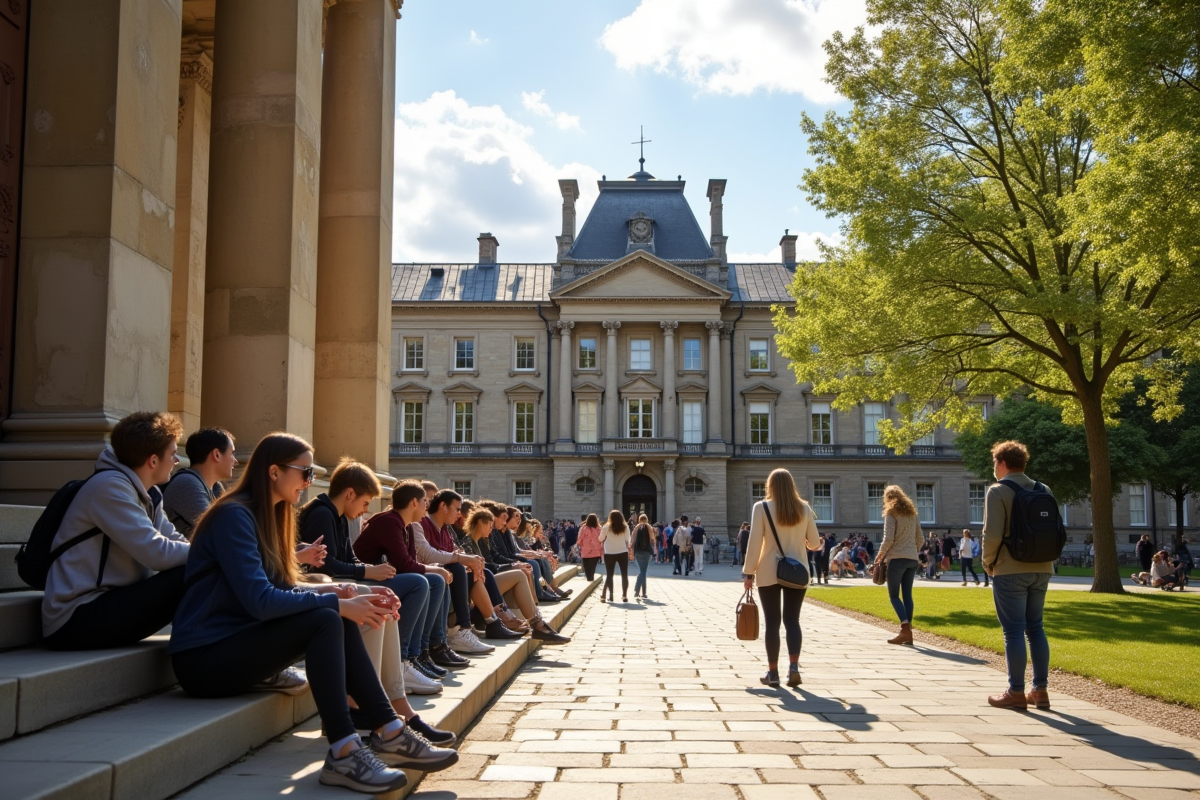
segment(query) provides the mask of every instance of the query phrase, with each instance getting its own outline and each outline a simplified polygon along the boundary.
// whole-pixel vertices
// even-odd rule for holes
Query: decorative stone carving
[[[202,56],[181,61],[180,68],[180,81],[194,81],[207,92],[211,94],[212,90],[212,63],[207,56]]]
[[[575,321],[565,321],[559,320],[554,326],[559,330],[561,335],[565,337],[569,337],[571,331],[575,325]]]
[[[711,321],[705,323],[705,327],[710,331],[710,335],[719,335],[727,326],[722,321]]]
[[[676,468],[676,459],[667,459],[662,462],[665,471],[674,471]]]
[[[619,321],[605,321],[601,323],[603,328],[609,332],[609,335],[615,335],[616,331],[620,329],[622,323]]]
[[[611,459],[604,459],[602,462],[603,469],[606,471],[610,471],[615,470],[616,465],[615,460]]]
[[[661,321],[660,326],[666,335],[671,336],[673,335],[675,330],[679,327],[679,323],[676,321]]]
[[[651,242],[653,235],[653,219],[644,213],[639,211],[629,221],[629,238],[630,242],[639,244]]]

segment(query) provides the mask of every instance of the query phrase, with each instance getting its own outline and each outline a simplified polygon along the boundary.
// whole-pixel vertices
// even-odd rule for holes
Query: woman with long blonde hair
[[[789,660],[788,686],[795,687],[802,683],[798,663],[802,642],[802,634],[799,617],[806,590],[780,585],[776,578],[777,560],[786,557],[807,562],[806,551],[819,549],[822,545],[811,506],[801,498],[791,474],[785,469],[776,469],[769,476],[766,483],[765,499],[755,504],[752,513],[750,533],[743,571],[744,588],[748,591],[753,588],[757,575],[759,596],[765,621],[765,641],[769,671],[759,680],[766,686],[779,686],[778,660],[780,647],[779,626],[785,627]]]
[[[912,590],[914,578],[919,567],[918,555],[925,540],[915,505],[900,486],[890,485],[884,489],[882,509],[884,525],[884,535],[874,562],[874,569],[878,569],[880,564],[886,563],[889,598],[899,618],[901,629],[898,635],[888,640],[891,644],[911,645],[913,641],[911,627],[914,611]]]
[[[650,560],[653,555],[656,535],[654,529],[650,526],[648,516],[644,514],[639,514],[632,536],[632,546],[635,560],[639,569],[639,573],[635,582],[635,600],[638,598],[647,599],[647,578]]]
[[[432,747],[401,721],[385,693],[363,643],[359,624],[377,628],[388,618],[398,619],[399,602],[392,591],[382,586],[360,597],[355,584],[328,584],[312,592],[297,588],[295,507],[314,475],[312,446],[289,433],[267,435],[257,445],[238,484],[214,503],[198,522],[189,555],[184,594],[176,613],[168,651],[181,687],[190,694],[208,698],[236,695],[256,688],[295,693],[304,689],[304,675],[289,667],[304,658],[308,681],[330,745],[319,782],[374,793],[401,788],[408,782],[397,766],[437,772],[459,760],[454,750]],[[359,737],[349,712],[347,693],[356,701],[360,716],[373,730],[367,747]]]
[[[600,602],[605,602],[606,593],[609,603],[613,601],[614,568],[619,567],[622,575],[622,585],[623,603],[627,602],[629,553],[630,545],[629,529],[623,516],[619,510],[614,509],[610,512],[608,520],[602,528],[599,537],[603,547],[606,576]]]

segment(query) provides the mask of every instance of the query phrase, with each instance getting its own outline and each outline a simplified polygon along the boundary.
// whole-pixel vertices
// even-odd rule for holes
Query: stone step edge
[[[0,593],[0,652],[36,644],[41,638],[41,614],[42,592],[26,589]]]

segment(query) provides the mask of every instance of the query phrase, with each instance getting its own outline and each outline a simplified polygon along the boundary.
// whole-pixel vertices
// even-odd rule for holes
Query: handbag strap
[[[768,506],[764,502],[762,506],[768,522],[776,542],[781,558],[787,557],[783,550],[773,519]]]
[[[743,597],[739,605],[756,605],[751,591],[750,589],[746,589]]]

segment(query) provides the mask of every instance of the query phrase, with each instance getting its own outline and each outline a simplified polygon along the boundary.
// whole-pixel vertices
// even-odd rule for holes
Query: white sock
[[[331,743],[330,748],[335,758],[341,757],[338,755],[346,745],[356,741],[358,747],[352,749],[351,752],[355,749],[362,746],[361,740],[357,733],[351,735]]]
[[[384,726],[380,729],[382,738],[386,740],[390,740],[403,729],[404,725],[399,719],[395,719]]]
[[[485,622],[489,623],[497,621],[499,619],[497,614],[493,613],[493,615],[485,619]]]

